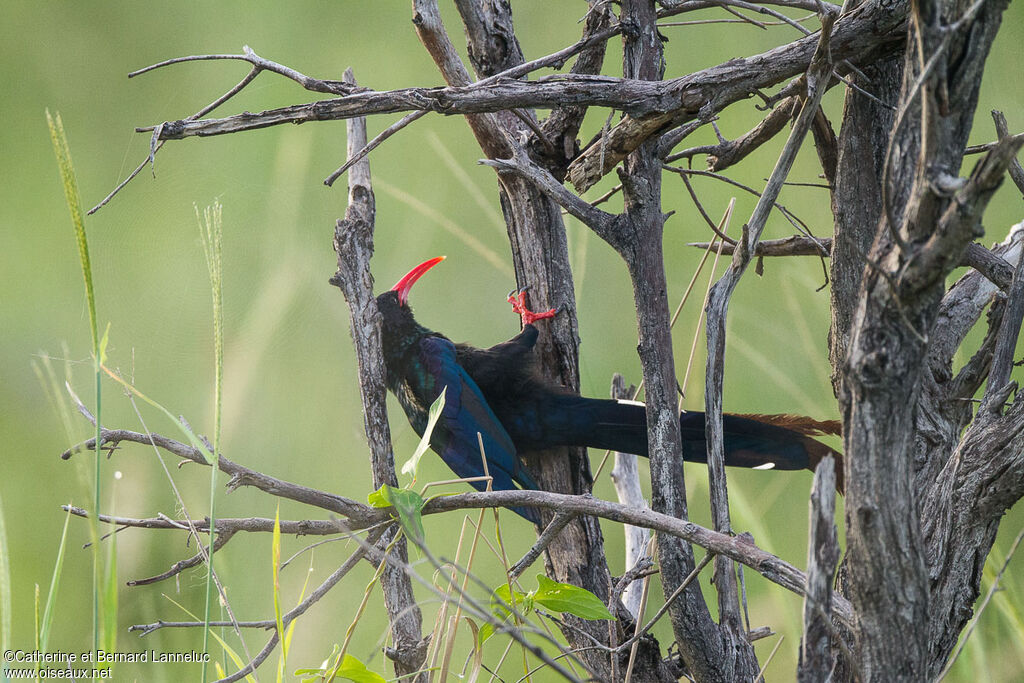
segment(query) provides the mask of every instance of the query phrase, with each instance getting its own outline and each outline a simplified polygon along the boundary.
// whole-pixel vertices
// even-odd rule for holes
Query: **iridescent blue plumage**
[[[414,269],[391,290],[377,297],[382,316],[382,338],[388,386],[398,399],[415,431],[421,436],[426,429],[429,407],[445,389],[445,406],[431,437],[431,446],[460,478],[482,477],[485,473],[480,448],[481,440],[494,490],[539,488],[519,458],[521,453],[565,446],[584,446],[647,455],[646,409],[640,404],[580,397],[542,378],[532,353],[539,331],[528,322],[518,336],[486,350],[456,343],[416,322],[407,303],[408,290],[419,276],[437,262],[437,258]],[[838,424],[785,415],[759,416],[725,415],[725,465],[791,470],[814,467],[823,456],[835,452],[809,435],[838,432]],[[687,412],[680,416],[685,461],[705,462],[704,413]],[[535,510],[518,507],[515,512],[536,523],[540,519]],[[482,491],[487,482],[477,481],[472,484]]]

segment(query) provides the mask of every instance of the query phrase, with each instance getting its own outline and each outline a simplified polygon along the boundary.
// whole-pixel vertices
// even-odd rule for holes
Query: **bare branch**
[[[823,256],[830,255],[833,242],[832,238],[824,237],[808,237],[800,235],[794,235],[789,237],[772,240],[760,240],[754,251],[754,257]],[[1013,275],[1013,267],[1001,257],[977,243],[971,243],[966,247],[958,265],[976,269],[989,280],[1001,289],[1008,289]],[[722,254],[731,255],[735,250],[735,244],[727,242],[722,248]],[[708,249],[711,242],[694,242],[687,245],[700,249]]]
[[[158,131],[163,127],[155,127],[153,139],[151,143],[150,152],[146,159],[102,200],[95,206],[88,211],[88,215],[92,215],[106,204],[148,165],[154,163],[155,155],[163,145],[163,141],[157,143]],[[253,67],[247,75],[236,85],[211,103],[190,116],[188,120],[198,119],[208,114],[226,102],[240,92],[259,75],[261,68]]]
[[[993,118],[998,138],[998,142],[1001,142],[1007,138],[1012,137],[1009,132],[1009,128],[1005,116],[1001,111],[993,110],[991,114]],[[1011,178],[1018,189],[1024,195],[1024,167],[1018,159],[1014,158],[1011,162],[1008,170]]]
[[[751,3],[744,0],[709,0],[705,2],[694,2],[686,0],[662,0],[661,4],[666,10],[658,16],[710,7],[720,7],[743,19],[754,22],[747,17],[735,10],[741,9],[773,17],[778,21],[794,28],[804,35],[810,35],[811,31],[796,21],[778,11],[760,4]],[[837,15],[839,8],[829,3],[824,3],[812,11]]]
[[[232,476],[227,486],[230,491],[243,486],[252,486],[270,494],[327,510],[344,516],[361,528],[373,510],[369,506],[344,497],[275,478],[235,463],[220,455],[218,460],[219,470]],[[101,433],[101,446],[110,445],[114,447],[125,441],[148,445],[153,444],[183,459],[203,465],[209,465],[200,451],[192,446],[155,433],[140,433],[129,430],[103,429]],[[61,455],[61,459],[68,459],[76,452],[95,448],[94,437],[66,451]]]
[[[783,560],[740,538],[710,530],[694,523],[649,510],[637,510],[621,504],[602,500],[589,496],[560,494],[536,490],[472,492],[436,498],[429,501],[423,509],[423,514],[434,514],[456,510],[495,507],[533,506],[599,517],[613,521],[651,529],[678,537],[704,548],[715,554],[726,556],[751,568],[769,580],[799,595],[804,595],[806,580],[804,573]],[[853,613],[848,602],[836,595],[832,612],[842,623],[852,626]],[[389,508],[376,511],[383,520],[390,512]]]
[[[797,679],[802,683],[830,680],[833,669],[833,651],[831,645],[832,627],[830,620],[832,593],[832,583],[840,553],[834,518],[836,483],[835,464],[833,456],[825,456],[816,469],[811,494],[810,512],[811,516],[808,555],[807,583],[803,613],[804,625]]]
[[[1009,166],[1024,143],[1024,134],[1006,138],[977,163],[970,176],[957,191],[928,239],[907,264],[900,276],[900,284],[906,295],[924,289],[951,270],[950,261],[955,260],[972,240],[984,234],[981,217],[990,199],[1001,183]]]
[[[362,90],[353,84],[342,81],[316,79],[305,75],[291,68],[263,58],[258,55],[247,46],[243,46],[243,54],[238,55],[226,54],[196,55],[170,59],[130,73],[127,77],[132,78],[165,66],[192,61],[215,60],[240,60],[250,63],[255,70],[272,72],[294,81],[306,89],[311,91],[332,94],[346,95]]]
[[[492,167],[501,172],[512,172],[533,182],[540,190],[553,199],[568,212],[600,235],[610,233],[613,229],[615,216],[596,208],[566,188],[546,170],[534,163],[520,146],[513,145],[513,158],[481,160],[481,164]]]
[[[737,163],[777,135],[799,110],[800,98],[792,95],[774,108],[764,120],[743,136],[734,140],[717,144],[690,148],[665,157],[665,162],[669,163],[682,159],[689,159],[698,154],[707,154],[708,170],[719,172]]]
[[[124,527],[159,529],[189,530],[187,520],[173,520],[163,516],[152,518],[133,518],[101,514],[97,517],[102,522]],[[280,533],[298,535],[331,535],[347,531],[334,520],[280,520]],[[225,518],[217,519],[215,530],[217,534],[241,532],[264,533],[274,532],[275,519],[251,517],[249,518]],[[87,518],[91,515],[85,510],[75,506],[64,505],[60,508],[78,517]],[[209,532],[209,520],[205,519],[192,522],[198,531]]]
[[[364,158],[377,147],[397,132],[429,113],[423,110],[410,113],[383,131],[351,157],[338,169],[324,180],[325,185],[330,186],[353,165]]]
[[[587,106],[569,105],[554,109],[541,125],[545,135],[552,139],[556,148],[556,155],[544,165],[560,179],[564,178],[568,165],[578,152],[578,142],[576,138],[588,110]],[[584,19],[584,27],[582,41],[587,41],[589,37],[599,35],[608,30],[621,28],[609,4],[604,0],[588,0],[589,9]],[[597,42],[582,50],[571,69],[572,74],[592,75],[600,74],[604,63],[607,46],[607,42]]]
[[[363,91],[339,98],[217,119],[166,122],[160,140],[231,133],[289,123],[343,119],[352,117],[416,110],[426,110],[449,114],[487,113],[516,108],[555,108],[570,104],[611,107],[627,112],[633,117],[673,114],[653,128],[646,122],[642,128],[653,133],[681,116],[677,126],[692,118],[710,102],[709,111],[717,111],[757,90],[785,80],[805,70],[816,44],[813,35],[760,55],[727,63],[670,81],[647,81],[577,74],[548,76],[531,82],[496,77],[492,82],[445,88],[409,88],[390,91]],[[837,24],[832,50],[836,58],[861,56],[877,48],[892,49],[899,36],[896,31],[903,20],[902,5],[896,9],[880,9],[878,2],[874,0],[863,4]],[[614,134],[609,149],[623,155],[645,138],[634,138],[622,147]]]
[[[818,41],[813,35],[757,56],[736,60],[668,82],[680,95],[678,107],[671,111],[630,112],[610,133],[607,145],[610,154],[592,148],[579,156],[570,167],[569,178],[578,190],[584,191],[611,170],[630,152],[651,136],[700,116],[708,117],[740,99],[806,71]],[[840,18],[833,32],[831,50],[833,62],[839,63],[843,60],[857,61],[879,50],[887,54],[898,49],[907,4],[901,0],[893,6],[874,0],[867,0]],[[715,81],[705,81],[712,75]]]
[[[413,22],[420,40],[437,66],[449,88],[462,90],[471,87],[472,78],[454,47],[442,21],[436,0],[413,0]],[[467,121],[481,147],[488,157],[505,156],[508,152],[504,133],[493,111],[481,112],[450,112],[454,113],[474,113],[479,115],[467,117]],[[520,83],[513,79],[510,83]]]
[[[365,157],[351,166],[348,177],[349,197],[344,220],[339,220],[335,228],[334,243],[338,258],[338,269],[330,282],[340,288],[350,308],[350,327],[355,347],[366,437],[369,445],[374,488],[384,485],[398,486],[386,407],[386,371],[384,366],[381,336],[381,318],[373,292],[373,279],[370,269],[375,221],[375,203],[371,182],[369,159]],[[420,671],[426,653],[426,644],[421,635],[422,617],[415,601],[410,578],[405,572],[388,566],[380,577],[390,621],[396,674],[401,676]],[[365,118],[359,117],[347,121],[348,157],[353,157],[368,145]],[[404,539],[399,539],[392,551],[400,562],[407,562],[407,549]],[[350,68],[345,74],[346,82],[356,85]]]
[[[712,517],[717,531],[729,534],[731,527],[724,464],[724,434],[722,413],[726,317],[732,293],[746,269],[777,197],[791,169],[803,140],[809,131],[832,72],[830,41],[834,18],[825,14],[819,43],[806,75],[807,96],[787,141],[748,223],[744,228],[739,248],[734,254],[730,267],[712,289],[708,298],[706,332],[708,349],[705,392],[705,432],[708,451],[708,463]],[[733,564],[721,557],[716,560],[715,578],[719,594],[719,606],[723,622],[729,621],[734,631],[742,627]]]
[[[697,176],[708,177],[731,185],[760,198],[764,194],[751,187],[722,174],[707,171],[677,167],[665,165],[664,169],[682,176]],[[807,225],[785,206],[779,203],[776,196],[776,201],[772,203],[794,228],[804,233],[811,240],[819,239],[812,235]],[[726,244],[733,243],[733,239],[725,239]]]
[[[508,572],[509,578],[514,580],[523,574],[540,556],[558,535],[577,515],[571,513],[557,513],[524,556],[511,567]]]

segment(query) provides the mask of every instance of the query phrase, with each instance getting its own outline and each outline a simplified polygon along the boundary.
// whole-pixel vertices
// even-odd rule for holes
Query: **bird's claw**
[[[518,290],[511,290],[506,300],[512,305],[513,311],[521,316],[523,326],[530,324],[540,319],[553,318],[559,311],[562,307],[552,308],[543,312],[532,312],[526,305],[525,296],[530,286],[526,286]]]

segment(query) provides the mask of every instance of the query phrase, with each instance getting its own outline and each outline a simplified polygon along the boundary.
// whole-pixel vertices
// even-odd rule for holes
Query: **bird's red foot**
[[[525,300],[525,296],[529,287],[524,287],[518,291],[512,290],[507,297],[507,301],[512,304],[513,311],[521,316],[523,326],[531,324],[537,320],[549,318],[553,318],[557,313],[557,309],[553,308],[543,312],[534,312],[528,309]]]

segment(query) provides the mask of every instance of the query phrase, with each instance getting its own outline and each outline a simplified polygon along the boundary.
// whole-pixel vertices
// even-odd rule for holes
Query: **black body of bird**
[[[388,388],[397,398],[415,431],[422,436],[427,426],[429,408],[444,390],[444,408],[431,436],[431,446],[460,478],[485,476],[480,447],[482,442],[493,490],[539,489],[517,454],[563,446],[584,446],[648,456],[646,410],[641,403],[586,398],[576,395],[541,376],[532,350],[539,333],[531,321],[555,315],[554,310],[538,314],[525,309],[521,295],[509,298],[525,323],[520,335],[486,350],[456,343],[416,322],[406,299],[414,281],[445,257],[438,257],[416,267],[392,288],[376,297],[382,317],[382,341]],[[809,435],[838,432],[838,424],[787,415],[724,415],[725,464],[750,468],[791,470],[812,469],[824,455],[836,453]],[[705,419],[702,412],[685,412],[680,417],[685,461],[706,462]],[[536,523],[540,518],[534,509],[516,508],[515,512]],[[477,481],[471,484],[484,491],[487,482]]]

